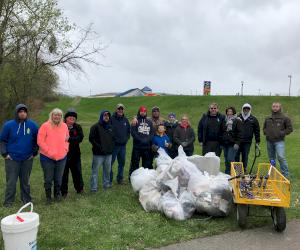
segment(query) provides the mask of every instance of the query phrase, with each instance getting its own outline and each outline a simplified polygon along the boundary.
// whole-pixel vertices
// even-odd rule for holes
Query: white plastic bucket
[[[37,250],[37,235],[39,223],[39,215],[33,212],[33,204],[30,202],[20,208],[20,209],[16,214],[10,215],[6,217],[1,220],[1,228],[3,235],[5,250]],[[25,208],[29,206],[31,206],[31,212],[20,212]]]

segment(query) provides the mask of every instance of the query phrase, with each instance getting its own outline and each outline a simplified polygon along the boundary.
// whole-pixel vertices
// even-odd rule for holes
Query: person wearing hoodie
[[[166,130],[166,134],[167,134],[170,140],[170,142],[172,145],[172,147],[168,149],[169,154],[172,159],[173,159],[178,155],[178,151],[176,146],[174,142],[174,132],[178,125],[178,120],[176,120],[176,114],[174,113],[170,113],[169,112],[168,119],[165,123]]]
[[[126,155],[126,145],[130,137],[130,125],[128,120],[124,114],[125,108],[124,104],[119,103],[121,104],[117,104],[116,108],[116,112],[112,115],[111,120],[112,127],[113,133],[114,146],[112,154],[112,159],[110,177],[110,185],[112,185],[113,177],[113,165],[117,157],[118,165],[117,184],[123,184],[123,175],[125,163]]]
[[[68,151],[66,164],[64,169],[64,173],[62,179],[61,192],[63,197],[66,198],[68,193],[68,189],[69,169],[72,174],[73,184],[75,189],[78,194],[83,193],[84,184],[82,176],[81,157],[80,144],[83,140],[84,136],[82,128],[77,122],[77,112],[71,108],[65,113],[64,120],[69,130],[69,151]]]
[[[52,183],[54,183],[54,197],[56,201],[61,201],[61,188],[62,178],[67,158],[67,154],[69,149],[69,131],[67,125],[63,121],[63,113],[61,109],[55,108],[50,112],[48,121],[43,123],[38,132],[38,136],[37,140],[40,150],[40,160],[41,164],[44,174],[44,185],[47,203],[48,204],[52,203],[51,193],[52,187]]]
[[[236,111],[234,107],[230,107],[226,108],[226,114],[224,126],[225,126],[223,130],[224,131],[223,136],[223,146],[225,162],[225,173],[230,175],[231,166],[231,162],[235,162],[235,156],[238,150],[240,143],[241,136],[242,132],[241,121],[237,118]]]
[[[103,166],[102,185],[104,190],[105,190],[111,187],[110,181],[110,177],[112,157],[113,147],[114,149],[113,130],[111,124],[111,113],[107,110],[101,111],[99,121],[93,125],[90,129],[89,140],[92,145],[93,158],[92,163],[92,170],[90,182],[90,186],[91,192],[98,192],[98,176],[99,168],[102,164]]]
[[[240,161],[240,155],[242,156],[242,160],[245,173],[247,170],[248,161],[248,157],[250,150],[252,142],[253,136],[254,135],[256,143],[257,148],[258,147],[260,142],[260,128],[259,123],[256,117],[251,114],[252,107],[249,103],[245,103],[242,107],[241,115],[240,113],[237,118],[241,121],[242,125],[241,127],[242,129],[240,144],[236,156],[235,161],[238,162]]]
[[[283,175],[288,178],[289,176],[288,165],[285,156],[285,144],[284,140],[285,136],[290,134],[293,130],[292,124],[290,119],[282,113],[282,105],[278,102],[274,102],[272,105],[272,112],[271,116],[267,117],[264,122],[263,131],[267,141],[267,148],[269,160],[276,160],[276,155],[280,164],[280,168]]]
[[[147,118],[147,111],[146,107],[142,106],[139,109],[136,119],[137,119],[137,123],[131,126],[131,135],[133,139],[133,146],[131,159],[131,163],[129,173],[129,178],[133,171],[139,168],[140,157],[142,159],[142,167],[152,169],[152,152],[151,148],[152,144],[152,139],[154,132],[153,124],[151,120]]]
[[[209,152],[215,152],[216,155],[219,156],[221,155],[221,147],[223,134],[223,130],[225,121],[225,116],[220,113],[219,114],[218,106],[216,103],[212,103],[209,105],[209,109],[207,113],[203,115],[199,122],[198,127],[198,140],[200,144],[201,147],[202,145],[202,154],[204,155]]]
[[[187,156],[192,156],[194,151],[194,147],[195,135],[194,131],[191,126],[188,118],[187,115],[183,115],[180,123],[174,131],[173,140],[176,145],[177,150],[180,145],[183,147],[183,149]]]
[[[4,204],[7,207],[11,206],[15,200],[16,188],[18,177],[20,182],[21,195],[21,199],[24,204],[32,200],[30,192],[30,176],[32,168],[33,159],[38,153],[37,139],[38,127],[34,121],[28,119],[28,110],[27,106],[23,104],[18,104],[15,109],[15,119],[7,121],[4,125],[0,137],[0,143],[1,153],[5,161],[6,185]]]

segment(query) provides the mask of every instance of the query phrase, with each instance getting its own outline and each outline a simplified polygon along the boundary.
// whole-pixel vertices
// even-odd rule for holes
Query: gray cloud
[[[287,94],[288,79],[287,75],[292,74],[292,91],[293,95],[300,94],[299,74],[300,56],[300,18],[298,14],[300,9],[300,2],[296,0],[254,0],[250,1],[236,0],[210,1],[184,0],[146,0],[142,1],[136,0],[127,1],[115,0],[88,0],[84,1],[60,0],[59,5],[70,20],[83,27],[90,23],[94,23],[94,28],[110,46],[105,52],[106,58],[100,58],[101,63],[109,66],[101,68],[86,66],[86,76],[79,77],[70,73],[68,77],[60,71],[62,88],[72,94],[81,94],[88,95],[91,89],[93,94],[102,92],[121,91],[135,87],[142,87],[147,84],[155,91],[190,94],[191,90],[201,92],[203,80],[212,80],[212,93],[223,94],[235,94],[240,91],[241,80],[245,81],[245,94],[268,93],[276,93]]]

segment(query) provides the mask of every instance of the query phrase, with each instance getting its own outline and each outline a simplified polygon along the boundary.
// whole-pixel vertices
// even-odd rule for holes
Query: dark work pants
[[[221,153],[221,147],[219,142],[217,141],[207,141],[207,143],[206,141],[204,145],[203,143],[202,151],[203,157],[206,153],[211,152],[215,152],[216,155],[220,157]]]
[[[142,166],[145,168],[152,169],[152,160],[153,158],[151,149],[144,149],[133,147],[132,152],[131,160],[131,164],[129,172],[129,177],[133,171],[139,168],[140,157],[141,159],[142,157]]]
[[[245,172],[247,171],[248,161],[248,157],[250,150],[251,146],[251,142],[249,143],[242,142],[239,147],[239,149],[237,153],[236,154],[235,160],[236,162],[240,162],[240,154],[242,157],[242,161],[244,169],[244,173]]]
[[[65,159],[57,161],[53,160],[49,160],[41,161],[41,165],[44,173],[44,187],[47,194],[49,191],[51,195],[52,182],[54,182],[54,195],[55,197],[60,196],[61,192],[61,183],[66,161],[66,159]]]
[[[31,160],[19,161],[9,160],[5,160],[6,183],[5,199],[4,204],[12,204],[15,200],[16,188],[16,184],[19,177],[21,194],[21,199],[23,203],[26,203],[31,201],[30,189],[30,185],[29,181],[32,168],[33,160],[34,159],[29,159]]]
[[[118,164],[118,168],[117,181],[118,183],[122,181],[123,179],[123,175],[125,163],[126,155],[126,145],[115,145],[112,154],[111,170],[110,175],[110,184],[112,184],[113,178],[113,165],[116,159],[117,159]]]
[[[177,148],[173,148],[172,146],[172,148],[168,150],[168,155],[173,159],[178,156],[178,149]]]
[[[66,195],[68,192],[68,188],[69,170],[70,170],[72,175],[73,183],[75,189],[79,194],[83,189],[84,185],[82,175],[81,158],[79,157],[68,157],[66,161],[66,165],[65,166],[63,175],[62,179],[61,190],[62,195]]]

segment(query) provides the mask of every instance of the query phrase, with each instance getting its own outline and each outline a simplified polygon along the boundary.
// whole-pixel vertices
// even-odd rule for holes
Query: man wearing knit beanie
[[[69,130],[69,150],[67,155],[67,159],[62,180],[61,191],[63,197],[66,198],[68,193],[68,188],[69,170],[71,171],[73,182],[74,187],[77,193],[79,194],[83,192],[84,185],[82,176],[81,157],[80,147],[79,145],[82,141],[84,137],[83,131],[81,126],[77,122],[77,113],[74,108],[70,108],[65,114],[64,118]]]
[[[174,159],[178,154],[178,150],[174,142],[174,137],[173,139],[175,129],[178,125],[178,121],[176,118],[176,114],[172,112],[168,114],[168,119],[165,123],[166,131],[166,133],[168,136],[172,145],[172,146],[168,151],[169,154],[172,159]]]

